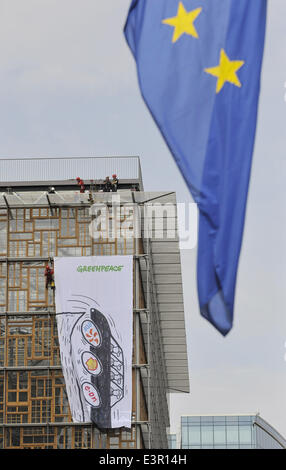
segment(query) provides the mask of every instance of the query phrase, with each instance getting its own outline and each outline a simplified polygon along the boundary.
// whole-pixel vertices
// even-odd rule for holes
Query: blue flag
[[[266,0],[132,0],[124,31],[126,39],[136,61],[139,82],[142,95],[174,158],[199,209],[199,228],[197,270],[198,294],[201,314],[208,320],[224,335],[232,329],[236,280],[245,218],[245,214],[256,127],[266,20]]]

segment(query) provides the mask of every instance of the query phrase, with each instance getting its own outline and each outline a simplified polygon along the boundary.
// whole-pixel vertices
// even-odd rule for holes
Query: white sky
[[[141,157],[145,190],[176,190],[178,201],[192,201],[166,146],[140,96],[134,62],[122,33],[130,0],[0,0],[0,154],[2,158],[15,157],[137,155]],[[225,339],[199,315],[196,290],[196,250],[182,252],[182,264],[191,384],[191,393],[187,395],[174,395],[171,401],[172,430],[176,432],[180,414],[235,413],[258,412],[286,437],[286,346],[286,290],[285,209],[286,87],[286,35],[285,30],[286,0],[269,0],[268,22],[256,147],[254,156],[246,222],[237,287],[234,329]]]

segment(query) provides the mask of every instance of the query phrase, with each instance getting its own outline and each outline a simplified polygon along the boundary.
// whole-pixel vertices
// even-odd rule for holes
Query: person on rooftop
[[[104,185],[103,192],[110,192],[112,184],[109,177],[108,175],[104,181]]]
[[[112,192],[117,192],[118,186],[118,182],[119,182],[116,174],[113,174],[112,177],[111,186],[112,184]]]

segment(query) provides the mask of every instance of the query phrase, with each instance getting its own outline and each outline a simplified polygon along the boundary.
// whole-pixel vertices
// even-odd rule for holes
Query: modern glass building
[[[168,434],[168,448],[171,449],[176,449],[177,447],[177,434]]]
[[[257,414],[251,415],[201,416],[185,416],[181,417],[181,448],[186,449],[286,449],[286,441],[276,430]]]
[[[177,233],[175,192],[144,192],[139,157],[82,158],[0,160],[0,449],[147,448],[168,448],[167,431],[169,424],[168,395],[172,392],[189,392],[189,384],[179,243]],[[133,344],[132,389],[132,428],[128,429],[99,430],[91,423],[76,423],[72,421],[61,364],[56,319],[54,291],[46,287],[45,266],[55,257],[84,256],[101,256],[105,255],[133,255]],[[120,178],[117,193],[103,191],[105,177],[114,173]],[[165,212],[155,216],[154,233],[144,229],[152,219],[153,202],[156,207],[170,205],[170,216]],[[166,239],[161,233],[165,222],[168,228],[168,221],[172,222],[173,234]],[[81,192],[76,177],[84,179],[85,191]],[[157,227],[161,236],[155,234]]]

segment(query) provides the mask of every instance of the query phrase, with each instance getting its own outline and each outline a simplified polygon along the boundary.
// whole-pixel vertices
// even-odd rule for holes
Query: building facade
[[[177,441],[177,434],[173,433],[172,434],[168,434],[168,445],[169,449],[174,449],[178,448]]]
[[[176,223],[168,240],[160,233],[149,235],[148,225],[153,202],[177,207],[174,193],[145,193],[143,189],[139,158],[14,160],[0,161],[1,176],[0,187],[0,399],[0,449],[39,448],[43,449],[102,448],[168,448],[167,431],[169,424],[168,393],[189,392],[188,368],[179,249],[175,214],[162,214],[157,217],[158,223],[170,220]],[[100,431],[92,423],[78,424],[72,422],[61,365],[55,311],[54,290],[46,287],[44,271],[47,263],[53,264],[53,257],[68,256],[125,255],[133,255],[133,303],[132,428]],[[119,176],[119,185],[117,193],[103,193],[103,179],[113,172]],[[84,180],[85,190],[81,194],[76,182],[78,175]]]
[[[186,449],[286,449],[286,440],[271,426],[257,414],[251,415],[238,415],[216,416],[181,416],[181,448]]]

